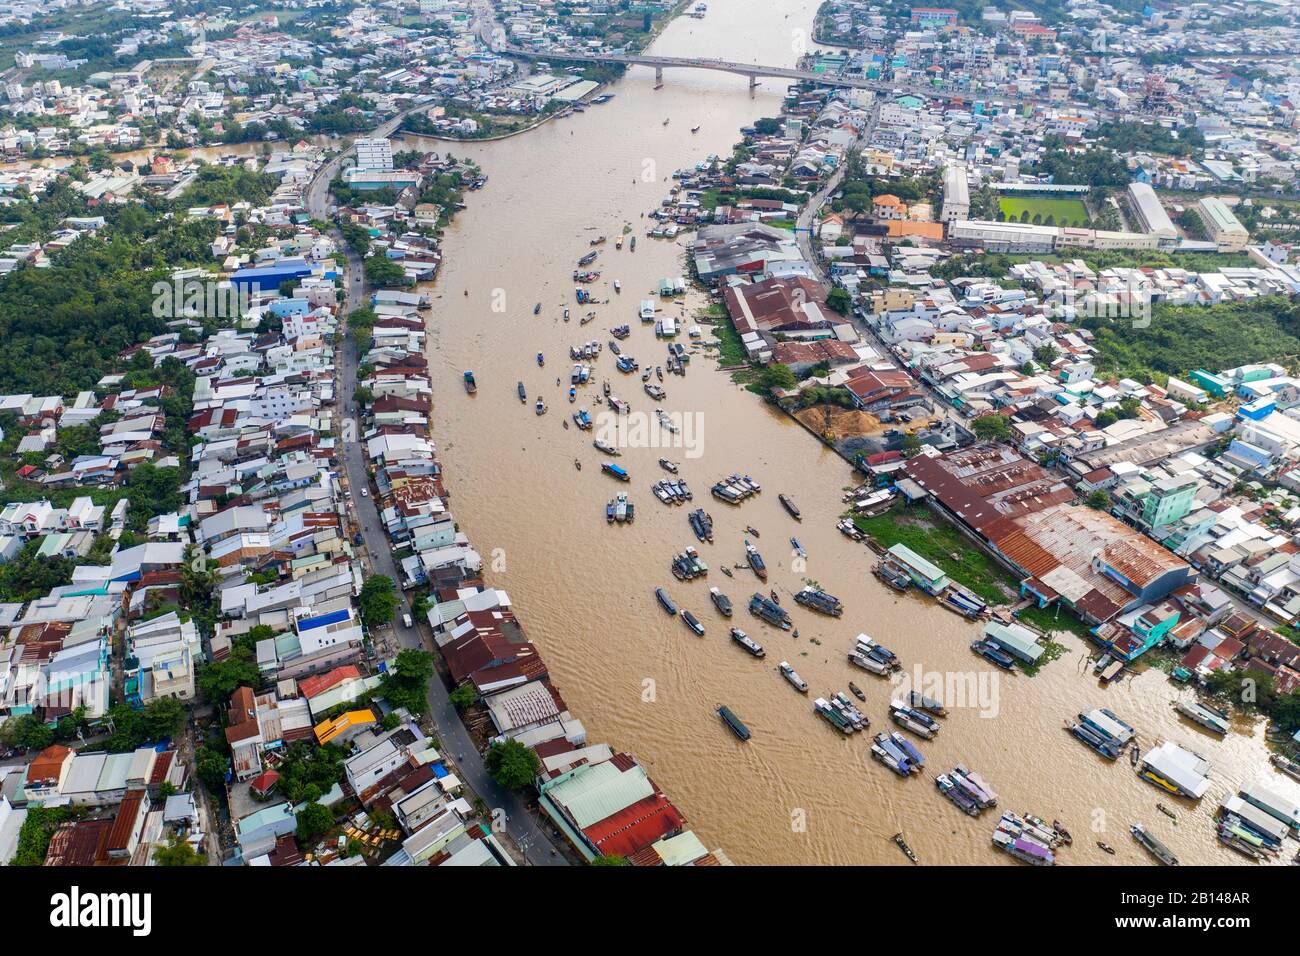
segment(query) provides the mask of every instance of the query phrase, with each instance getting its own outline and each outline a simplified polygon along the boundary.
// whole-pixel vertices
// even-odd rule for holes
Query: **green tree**
[[[307,843],[328,832],[334,825],[334,816],[326,807],[316,802],[309,802],[296,815],[297,828],[296,833],[300,842]]]
[[[367,282],[377,287],[401,286],[407,284],[405,271],[399,263],[381,254],[371,256],[365,260],[364,272]]]
[[[1006,418],[996,414],[987,414],[975,418],[971,423],[971,429],[976,436],[982,440],[989,441],[989,440],[1004,441],[1010,438],[1010,427]]]
[[[214,793],[221,792],[224,787],[226,773],[229,767],[229,761],[224,755],[204,745],[197,748],[195,756],[195,771],[200,780]]]
[[[363,622],[369,628],[391,623],[398,607],[399,601],[394,584],[391,578],[385,575],[373,575],[364,582],[359,598],[359,606]]]
[[[593,866],[630,866],[629,862],[624,856],[618,855],[609,855],[607,856],[599,856],[592,859],[588,865]]]
[[[541,769],[541,761],[535,752],[512,737],[503,742],[494,744],[488,751],[484,759],[485,768],[496,783],[509,790],[518,790],[532,783]]]
[[[786,365],[777,362],[773,362],[763,369],[759,376],[756,384],[764,392],[769,394],[777,389],[788,391],[794,389],[797,385],[798,380],[793,371]]]
[[[847,290],[841,287],[834,287],[827,296],[827,304],[829,308],[841,315],[847,315],[852,306],[852,296]]]
[[[1086,499],[1086,504],[1093,509],[1101,511],[1108,511],[1111,503],[1110,497],[1105,489],[1098,488],[1091,492]]]
[[[404,708],[413,714],[423,714],[427,709],[428,682],[434,672],[434,660],[432,654],[419,649],[404,649],[397,654],[393,665],[383,677],[382,694],[393,708]]]
[[[474,704],[478,697],[477,692],[472,683],[467,682],[458,686],[450,693],[449,698],[450,702],[459,710],[465,710]]]
[[[42,750],[54,741],[54,732],[32,714],[8,718],[0,727],[0,740],[8,747],[26,750]]]
[[[180,867],[207,866],[207,858],[200,854],[186,841],[181,840],[178,836],[173,836],[166,845],[155,846],[153,853],[154,862],[157,866]]]

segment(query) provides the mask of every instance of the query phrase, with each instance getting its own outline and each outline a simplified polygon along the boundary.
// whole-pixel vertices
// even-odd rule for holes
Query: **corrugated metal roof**
[[[643,769],[639,765],[622,772],[612,761],[589,767],[568,780],[557,785],[548,792],[548,796],[553,802],[566,808],[579,828],[583,830],[653,794],[654,790]]]

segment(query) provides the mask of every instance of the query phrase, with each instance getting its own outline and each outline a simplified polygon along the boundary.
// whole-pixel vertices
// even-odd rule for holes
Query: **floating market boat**
[[[778,670],[785,679],[800,692],[806,694],[808,691],[808,683],[802,679],[787,661],[782,661],[779,665]]]
[[[789,630],[792,625],[789,615],[782,607],[761,594],[756,593],[752,596],[749,606],[750,613],[770,624]]]
[[[548,408],[540,397],[536,400],[535,407],[535,415],[541,415],[546,413]]]
[[[725,617],[731,617],[733,613],[733,607],[729,598],[715,586],[710,589],[710,596],[712,601],[719,612]]]
[[[626,470],[616,464],[607,462],[601,464],[601,470],[605,473],[622,481],[630,481],[630,476]]]
[[[717,708],[717,713],[722,720],[735,735],[742,741],[747,741],[751,738],[751,733],[744,723],[726,706],[720,704]]]
[[[1175,705],[1177,712],[1202,727],[1220,736],[1226,735],[1230,728],[1230,717],[1224,710],[1210,706],[1200,701],[1180,701]]]
[[[713,524],[711,516],[702,509],[697,509],[688,516],[689,522],[698,539],[709,543],[713,543]]]
[[[765,564],[761,556],[755,547],[750,543],[748,539],[745,539],[744,544],[746,553],[750,568],[760,580],[767,581],[767,572]]]
[[[678,608],[663,588],[656,588],[655,593],[656,598],[667,614],[676,616]]]
[[[919,711],[914,710],[900,701],[891,701],[890,708],[890,719],[899,726],[925,739],[933,739],[940,727],[935,720]]]
[[[801,520],[801,513],[791,497],[783,493],[778,495],[778,500],[787,512],[796,520]]]
[[[1151,834],[1139,823],[1135,823],[1130,826],[1130,831],[1136,841],[1162,864],[1168,866],[1176,866],[1179,862],[1175,854],[1165,845]]]
[[[477,390],[477,384],[472,370],[467,370],[463,372],[463,382],[466,392],[470,394],[475,394]]]
[[[830,616],[839,617],[843,615],[843,606],[838,598],[817,588],[811,586],[807,586],[795,594],[795,601],[800,604],[811,609]]]
[[[526,390],[523,382],[520,380],[517,384],[517,394],[521,403],[526,403],[527,399]]]
[[[738,644],[752,656],[757,658],[761,658],[765,656],[765,652],[762,646],[749,637],[743,630],[734,627],[730,629],[730,634],[733,641]]]
[[[535,306],[533,312],[534,316],[535,315],[539,314],[542,308],[542,303],[538,302]]]
[[[621,452],[608,443],[600,439],[595,439],[592,444],[596,449],[608,455],[615,456],[621,456]]]
[[[970,646],[973,651],[1003,670],[1010,671],[1014,669],[1014,659],[990,641],[981,639],[972,642]]]
[[[954,783],[950,776],[946,774],[940,774],[935,777],[936,786],[947,799],[968,815],[974,817],[979,816],[981,809],[972,797]]]
[[[946,717],[948,713],[946,709],[940,702],[915,691],[909,691],[907,701],[912,708],[922,710],[937,717]]]
[[[680,613],[683,620],[690,629],[698,636],[703,636],[705,633],[705,629],[701,622],[688,610],[683,608]]]

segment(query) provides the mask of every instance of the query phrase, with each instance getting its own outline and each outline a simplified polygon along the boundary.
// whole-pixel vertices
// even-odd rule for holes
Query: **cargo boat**
[[[973,651],[998,667],[1008,671],[1014,670],[1014,659],[991,642],[983,639],[972,642],[970,646]]]
[[[675,604],[663,588],[656,588],[655,595],[662,608],[670,615],[676,615],[678,610]]]
[[[630,475],[622,468],[616,464],[603,462],[601,468],[603,472],[625,482],[630,480]]]
[[[783,493],[778,495],[778,500],[787,512],[796,520],[801,520],[801,513],[798,507],[790,497]]]
[[[761,556],[757,550],[748,539],[744,539],[744,545],[749,565],[759,579],[763,581],[767,581],[767,573],[765,564]]]
[[[713,603],[719,612],[725,617],[730,618],[733,613],[733,608],[730,599],[715,586],[710,589],[710,596]]]
[[[982,810],[996,806],[998,801],[998,796],[989,783],[979,774],[969,770],[961,764],[957,764],[948,774],[951,780],[969,796]]]
[[[948,775],[940,774],[935,777],[936,786],[946,798],[966,814],[973,817],[979,816],[981,809],[972,797],[956,785]]]
[[[808,691],[808,683],[802,679],[793,668],[788,661],[782,661],[779,665],[778,669],[783,677],[798,691],[806,694]]]
[[[1174,853],[1166,846],[1152,835],[1139,823],[1130,825],[1130,830],[1135,840],[1165,866],[1176,866],[1179,862]]]
[[[1127,745],[1134,739],[1135,730],[1109,710],[1102,708],[1085,713],[1078,714],[1078,722],[1067,726],[1069,731],[1078,739],[1107,759],[1116,760]]]
[[[909,691],[907,702],[912,708],[922,710],[937,717],[946,717],[948,713],[945,707],[938,701],[915,691]]]
[[[782,607],[760,593],[756,593],[752,596],[749,606],[751,614],[770,624],[789,630],[792,626],[789,614]]]
[[[705,635],[705,628],[689,610],[682,609],[679,614],[688,627],[699,636]]]
[[[871,757],[900,776],[907,777],[919,772],[924,763],[924,759],[920,753],[897,732],[888,734],[882,733],[875,735],[871,748]]]
[[[752,656],[757,658],[761,658],[765,656],[765,651],[761,645],[751,639],[743,630],[734,627],[730,629],[730,634],[733,641],[738,644]]]
[[[850,662],[871,672],[881,675],[885,675],[901,667],[894,653],[876,642],[866,634],[859,634],[856,639],[854,649],[849,656]]]
[[[925,739],[933,739],[939,729],[937,722],[926,715],[909,707],[898,700],[890,702],[890,718],[899,726]]]
[[[1055,864],[1055,857],[1048,844],[1033,838],[1027,825],[1016,814],[1004,813],[993,834],[992,840],[994,845],[1014,858],[1033,865],[1042,866],[1050,866]]]
[[[1180,701],[1174,706],[1178,713],[1211,732],[1220,736],[1226,735],[1230,728],[1230,719],[1228,714],[1222,710],[1207,705],[1199,701]]]
[[[808,586],[795,594],[795,601],[804,606],[821,613],[836,617],[843,616],[843,606],[838,598],[814,587]]]
[[[718,705],[716,712],[729,729],[742,741],[747,741],[751,738],[751,733],[744,723],[725,705]]]
[[[1270,756],[1270,762],[1280,771],[1295,780],[1300,781],[1300,765],[1293,761],[1279,754],[1274,754]]]
[[[711,516],[702,509],[697,509],[687,517],[694,533],[700,541],[713,543],[713,524]]]
[[[708,572],[708,566],[700,559],[698,554],[693,547],[688,547],[683,553],[676,555],[671,565],[672,574],[680,580],[687,581],[706,576]]]
[[[824,698],[817,698],[814,702],[814,710],[834,728],[847,737],[857,731],[852,722],[835,708]]]

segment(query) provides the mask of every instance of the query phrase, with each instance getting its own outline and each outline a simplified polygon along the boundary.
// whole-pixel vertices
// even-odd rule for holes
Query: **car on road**
[[[360,493],[363,498],[368,498],[369,494],[368,489],[362,488]]]
[[[413,627],[413,621],[412,616],[408,613],[403,613],[402,618],[404,627],[409,628]]]

